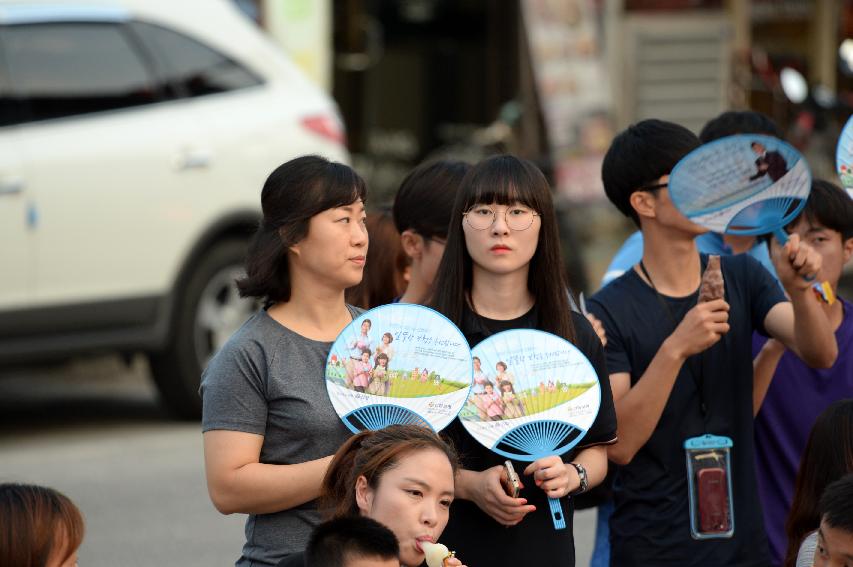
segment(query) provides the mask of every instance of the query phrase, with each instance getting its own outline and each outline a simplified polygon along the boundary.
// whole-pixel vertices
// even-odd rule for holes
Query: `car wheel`
[[[201,414],[201,401],[198,391],[202,371],[212,356],[257,308],[256,301],[240,298],[234,281],[244,274],[243,266],[246,250],[246,242],[241,240],[227,240],[216,244],[197,262],[190,276],[177,292],[167,350],[149,354],[153,377],[165,406],[174,416],[186,419],[197,419]]]

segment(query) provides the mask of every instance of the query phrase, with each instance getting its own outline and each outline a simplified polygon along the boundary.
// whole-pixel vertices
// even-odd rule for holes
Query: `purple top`
[[[812,425],[825,408],[836,400],[853,397],[853,305],[839,298],[843,305],[844,317],[836,333],[839,355],[834,365],[829,369],[818,370],[810,368],[793,353],[786,350],[780,361],[755,423],[755,448],[759,493],[763,506],[764,518],[774,565],[782,565],[787,545],[784,525],[791,506],[796,476]]]

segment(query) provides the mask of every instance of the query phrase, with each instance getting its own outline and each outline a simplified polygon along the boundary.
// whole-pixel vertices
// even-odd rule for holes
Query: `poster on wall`
[[[332,52],[332,6],[330,0],[279,0],[262,2],[261,19],[268,33],[288,54],[296,65],[313,81],[328,93],[331,89]]]
[[[522,0],[522,13],[529,46],[534,78],[547,132],[559,194],[572,201],[595,201],[604,197],[600,176],[601,161],[613,136],[611,93],[607,73],[599,5],[593,0]]]

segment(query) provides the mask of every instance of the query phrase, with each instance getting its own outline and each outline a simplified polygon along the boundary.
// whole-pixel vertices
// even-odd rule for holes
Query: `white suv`
[[[259,219],[260,190],[267,174],[279,164],[298,155],[316,153],[338,161],[349,161],[338,111],[333,101],[304,77],[258,29],[227,0],[120,0],[25,2],[0,1],[0,366],[102,351],[146,352],[164,402],[175,414],[187,417],[199,415],[199,373],[211,354],[245,318],[252,305],[237,299],[233,279],[240,271],[246,244]]]

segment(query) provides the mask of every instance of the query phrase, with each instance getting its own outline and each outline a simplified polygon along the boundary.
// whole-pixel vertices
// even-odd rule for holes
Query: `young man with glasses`
[[[697,305],[698,289],[707,256],[698,252],[694,238],[707,231],[682,215],[669,199],[668,175],[678,161],[701,144],[694,134],[679,125],[648,119],[617,135],[605,157],[602,172],[606,194],[616,207],[639,226],[643,234],[643,256],[639,264],[609,284],[589,301],[590,310],[603,322],[607,333],[607,365],[617,413],[619,442],[608,448],[608,457],[620,466],[614,486],[615,508],[611,521],[612,566],[708,566],[749,567],[769,565],[755,478],[753,444],[751,333],[755,330],[776,337],[816,367],[831,366],[838,352],[827,320],[803,276],[812,276],[820,267],[820,256],[794,236],[784,248],[774,248],[774,266],[792,301],[788,302],[775,279],[752,258],[745,255],[721,257],[726,297]],[[735,532],[731,538],[694,539],[691,535],[688,484],[684,442],[705,433],[732,439],[730,478]]]
[[[700,143],[706,144],[724,137],[739,134],[761,134],[780,138],[780,131],[774,122],[766,115],[753,111],[726,111],[706,123],[699,135]],[[726,235],[709,232],[697,237],[696,242],[700,252],[717,255],[747,253],[760,262],[775,277],[775,272],[766,246],[754,237],[739,235]],[[643,246],[642,233],[638,230],[629,236],[613,257],[602,278],[601,285],[605,285],[639,262]]]

